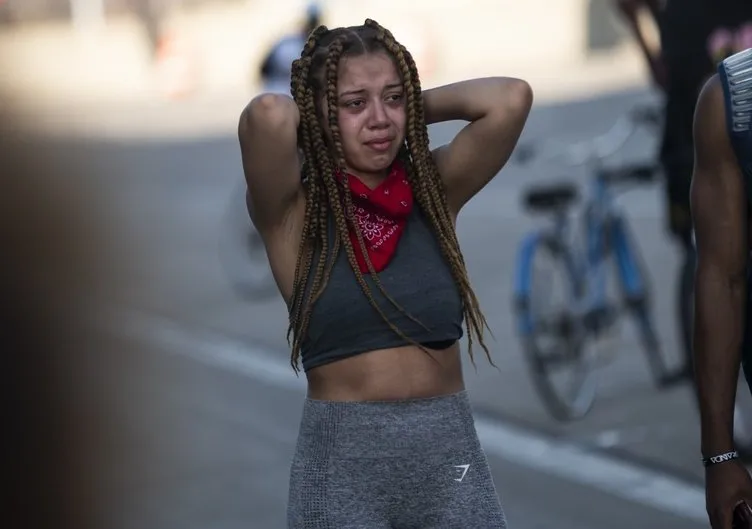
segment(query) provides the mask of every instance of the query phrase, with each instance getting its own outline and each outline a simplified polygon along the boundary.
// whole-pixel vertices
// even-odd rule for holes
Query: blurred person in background
[[[147,40],[153,59],[156,59],[158,53],[162,42],[164,28],[163,23],[169,7],[169,3],[174,0],[129,0],[133,11],[146,32]]]
[[[388,31],[370,19],[361,27],[328,29],[320,26],[312,33],[292,71],[292,98],[280,94],[263,94],[253,99],[240,116],[239,135],[252,219],[263,238],[279,290],[289,309],[292,367],[297,374],[301,362],[309,383],[290,478],[288,525],[290,529],[337,527],[450,527],[504,528],[506,523],[484,452],[480,445],[463,379],[460,345],[465,320],[470,358],[476,342],[492,361],[483,337],[487,325],[469,280],[454,227],[461,208],[502,169],[516,145],[532,105],[531,87],[522,80],[499,77],[470,80],[422,92],[413,57]],[[449,144],[430,151],[427,125],[452,120],[469,122]]]
[[[292,64],[299,56],[309,36],[321,23],[321,12],[318,3],[312,2],[307,5],[304,22],[297,32],[283,37],[275,43],[262,62],[260,69],[259,76],[262,82],[262,92],[277,93],[289,95],[292,71]]]
[[[667,218],[669,230],[685,252],[692,252],[692,225],[689,195],[694,159],[692,125],[696,102],[702,86],[714,72],[715,64],[730,53],[718,56],[719,38],[713,34],[724,27],[735,33],[747,21],[752,21],[752,3],[748,0],[614,0],[633,34],[644,56],[653,81],[664,95],[663,128],[659,157],[666,179]],[[659,30],[660,44],[658,49],[652,49],[638,17],[643,8],[650,13]],[[691,354],[685,356],[684,375],[688,378],[692,376]]]
[[[698,387],[701,417],[701,447],[706,473],[707,508],[713,529],[731,529],[733,512],[737,508],[745,524],[733,527],[752,527],[752,481],[734,446],[733,426],[738,374],[741,360],[748,383],[752,382],[752,328],[747,312],[752,296],[749,289],[750,229],[749,207],[752,190],[752,112],[747,92],[752,80],[752,48],[733,56],[719,65],[719,73],[708,81],[699,97],[694,126],[695,167],[691,191],[691,203],[698,255],[698,266],[695,279],[695,320],[694,339],[695,373]]]

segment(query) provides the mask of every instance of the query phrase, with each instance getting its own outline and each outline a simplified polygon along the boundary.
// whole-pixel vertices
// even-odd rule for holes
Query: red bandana
[[[387,266],[395,252],[413,206],[413,197],[412,190],[407,180],[407,174],[404,166],[400,161],[395,161],[387,178],[374,189],[370,189],[357,178],[351,175],[347,179],[354,206],[354,216],[361,233],[369,257],[375,271],[380,272]],[[369,273],[368,267],[359,245],[356,233],[351,227],[349,234],[361,273]]]

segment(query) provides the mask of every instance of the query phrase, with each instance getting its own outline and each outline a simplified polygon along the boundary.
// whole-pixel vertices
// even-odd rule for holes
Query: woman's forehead
[[[386,53],[374,53],[348,57],[343,57],[339,66],[338,89],[339,94],[354,91],[371,91],[402,86],[402,80],[392,59]]]

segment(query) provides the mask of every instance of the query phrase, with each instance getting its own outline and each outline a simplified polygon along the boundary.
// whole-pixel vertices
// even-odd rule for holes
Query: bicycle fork
[[[610,235],[622,290],[625,307],[630,313],[633,318],[637,328],[641,344],[645,353],[652,376],[656,385],[660,387],[667,387],[683,379],[683,369],[671,374],[664,361],[652,314],[651,302],[645,277],[626,222],[622,217],[613,217],[610,222]]]

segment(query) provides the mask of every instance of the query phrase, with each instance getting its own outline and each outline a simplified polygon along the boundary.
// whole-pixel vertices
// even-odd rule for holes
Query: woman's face
[[[339,65],[338,94],[338,120],[345,159],[348,171],[362,178],[366,184],[376,184],[385,176],[389,167],[396,157],[405,138],[406,111],[403,83],[390,56],[384,53],[373,53],[359,56],[342,58]]]

